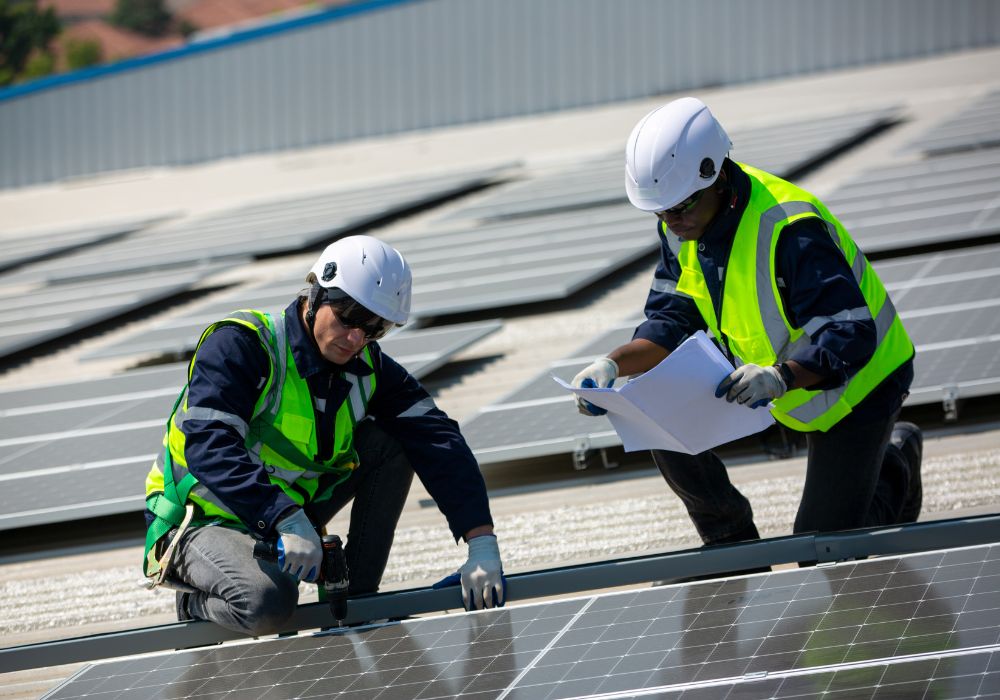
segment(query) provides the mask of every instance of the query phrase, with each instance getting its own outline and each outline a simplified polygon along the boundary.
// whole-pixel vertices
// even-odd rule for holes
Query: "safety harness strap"
[[[161,564],[156,555],[156,543],[173,528],[179,526],[184,522],[187,511],[185,506],[189,492],[197,482],[195,478],[190,472],[186,473],[179,483],[175,483],[173,465],[169,444],[164,444],[163,493],[151,494],[146,500],[146,507],[156,516],[147,529],[144,554],[144,572],[147,577],[153,577],[161,574]],[[176,400],[167,422],[168,426],[180,403],[186,392],[182,391]]]

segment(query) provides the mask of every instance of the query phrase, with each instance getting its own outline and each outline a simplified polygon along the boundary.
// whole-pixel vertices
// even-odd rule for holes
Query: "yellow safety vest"
[[[284,314],[276,322],[270,315],[254,310],[241,310],[207,328],[199,339],[199,348],[209,335],[223,325],[238,325],[254,331],[267,352],[270,366],[267,382],[256,404],[249,424],[241,417],[211,409],[187,405],[188,385],[184,387],[168,420],[163,452],[158,454],[146,480],[147,508],[158,517],[147,533],[147,576],[151,575],[150,551],[163,535],[181,522],[186,501],[196,504],[206,519],[218,518],[242,527],[242,521],[188,471],[185,450],[186,438],[181,426],[188,420],[214,420],[224,422],[238,431],[252,460],[265,468],[271,483],[279,487],[298,505],[328,498],[335,487],[349,476],[359,461],[353,445],[354,426],[366,415],[368,403],[375,391],[376,379],[374,372],[365,377],[345,372],[341,374],[352,385],[348,397],[338,409],[335,419],[334,443],[331,457],[323,462],[312,461],[319,448],[313,399],[306,381],[299,373],[288,345]],[[321,476],[333,473],[337,478],[318,494]],[[374,366],[367,346],[361,356],[369,367]],[[189,382],[197,357],[197,350],[189,365]]]
[[[830,321],[875,319],[877,347],[869,362],[840,387],[823,391],[794,389],[775,401],[772,413],[777,421],[799,431],[829,430],[915,352],[911,342],[880,279],[843,226],[816,197],[786,181],[750,166],[738,164],[751,180],[750,198],[740,221],[726,265],[721,320],[717,317],[697,254],[697,241],[684,241],[677,256],[682,270],[675,290],[692,297],[708,327],[717,338],[725,338],[730,350],[741,362],[767,366],[787,359],[800,347],[811,343],[809,336]],[[834,317],[808,320],[802,329],[791,326],[779,295],[774,258],[781,231],[789,224],[806,218],[816,218],[822,221],[851,268],[866,302],[866,307],[845,310]],[[664,224],[660,224],[665,235],[670,235]]]

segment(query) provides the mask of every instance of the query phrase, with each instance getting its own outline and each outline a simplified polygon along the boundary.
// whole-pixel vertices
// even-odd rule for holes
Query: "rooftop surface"
[[[131,172],[0,193],[1,236],[170,211],[200,213],[279,196],[313,192],[336,185],[353,186],[464,169],[521,163],[522,173],[546,173],[571,162],[621,148],[633,124],[651,108],[676,96],[666,96],[588,109],[183,168]],[[508,472],[486,468],[500,541],[508,571],[539,570],[563,563],[697,546],[697,535],[677,501],[648,463],[633,460],[617,471],[574,472],[568,456],[527,464]],[[697,92],[726,126],[742,128],[880,107],[899,107],[904,120],[808,174],[798,182],[822,197],[869,168],[917,158],[901,147],[977,97],[1000,88],[1000,49]],[[168,622],[173,618],[171,593],[150,594],[138,589],[141,524],[137,517],[135,531],[83,544],[0,558],[0,625],[6,645]],[[641,310],[654,263],[644,259],[585,290],[572,300],[510,310],[502,329],[459,354],[455,367],[433,375],[426,383],[440,407],[462,422],[593,336]],[[995,412],[990,420],[939,426],[927,437],[924,519],[997,511],[1000,490],[1000,428]],[[387,589],[425,584],[452,571],[463,559],[463,548],[453,547],[442,519],[420,488],[413,489],[384,581]],[[740,457],[732,476],[752,501],[763,536],[788,535],[801,488],[804,460],[769,461]],[[110,374],[130,367],[135,358],[82,362],[79,356],[184,309],[180,307],[107,331],[21,365],[0,376],[0,388]],[[12,674],[0,679],[0,699],[36,697],[78,668],[73,666]],[[428,229],[450,208],[472,204],[476,195],[383,227],[376,234],[395,241]],[[228,281],[253,281],[299,262],[305,270],[313,255],[261,262],[229,274]],[[346,530],[336,518],[330,531]]]

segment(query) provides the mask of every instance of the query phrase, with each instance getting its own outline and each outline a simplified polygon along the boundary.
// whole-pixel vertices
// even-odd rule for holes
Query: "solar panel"
[[[414,234],[390,242],[402,252],[413,269],[412,315],[418,317],[507,308],[513,305],[566,298],[587,285],[655,250],[658,244],[652,219],[627,205],[475,227],[470,230]],[[179,316],[83,355],[84,360],[145,353],[180,353],[192,350],[203,328],[236,308],[257,308],[276,312],[286,307],[295,292],[304,285],[302,269],[296,268],[277,279],[215,295]],[[616,244],[609,248],[608,239],[613,236]]]
[[[157,216],[107,223],[95,223],[90,225],[4,234],[0,241],[3,254],[0,258],[0,273],[37,261],[58,256],[79,248],[89,247],[105,243],[163,220],[168,216]]]
[[[509,699],[675,697],[693,698],[780,697],[983,697],[1000,694],[1000,546],[988,545],[850,562],[690,584],[655,587],[471,613],[461,613],[351,630],[138,657],[90,665],[46,696],[49,700],[76,698],[229,697],[272,699],[316,697],[369,698],[452,698]]]
[[[556,362],[492,405],[482,408],[462,425],[462,431],[480,464],[484,465],[524,458],[547,456],[620,445],[621,441],[606,417],[592,417],[579,414],[574,405],[574,397],[559,387],[551,378],[553,374],[568,382],[593,359],[630,340],[638,320],[606,331],[566,358]]]
[[[159,448],[168,414],[185,379],[186,363],[176,363],[165,367],[140,371],[109,378],[0,392],[0,481],[5,495],[0,506],[0,530],[140,510],[143,505],[141,481]],[[446,363],[451,356],[503,326],[498,320],[400,332],[379,342],[385,351],[419,379]]]
[[[566,169],[500,187],[476,204],[449,212],[444,218],[449,220],[462,218],[489,219],[534,215],[556,211],[626,202],[622,151],[617,150],[603,157],[581,161]],[[888,123],[895,118],[895,110],[884,109],[825,117],[765,127],[739,130],[731,134],[734,146],[732,157],[786,178]]]
[[[920,255],[875,264],[916,347],[915,374],[907,404],[911,406],[937,403],[946,399],[985,396],[1000,392],[1000,245]],[[554,374],[567,382],[595,358],[630,340],[640,318],[603,333],[572,353],[570,357],[559,360],[495,403],[484,408],[463,424],[463,431],[481,464],[599,449],[622,444],[607,419],[579,415],[573,405],[573,397],[550,378]]]
[[[904,147],[903,151],[917,151],[932,156],[959,151],[1000,146],[1000,92],[992,92],[974,101],[956,114],[936,125],[910,142]]]
[[[116,242],[35,265],[13,276],[15,282],[44,280],[63,281],[88,276],[119,274],[202,262],[299,252],[314,247],[356,228],[481,185],[497,175],[498,169],[409,179],[403,182],[381,183],[361,188],[333,190],[251,204],[210,214],[191,217],[148,229]]]
[[[629,206],[616,206],[599,210],[590,210],[477,227],[473,230],[412,236],[394,243],[414,268],[413,309],[418,315],[429,316],[508,307],[513,305],[563,299],[618,269],[655,251],[658,244],[649,217]]]
[[[0,359],[67,336],[135,310],[148,307],[186,291],[202,280],[225,268],[224,264],[210,264],[106,279],[96,279],[0,294]]]
[[[179,355],[193,351],[202,332],[207,326],[239,308],[251,308],[278,315],[291,302],[297,290],[305,284],[300,270],[295,277],[227,290],[213,294],[202,302],[189,307],[179,315],[164,320],[115,342],[102,346],[83,354],[80,359],[87,360],[136,355]]]
[[[824,199],[825,204],[842,222],[862,249],[869,253],[931,244],[952,243],[989,236],[1000,232],[1000,211],[994,203],[1000,192],[1000,149],[942,156],[924,161],[874,169],[865,172]]]

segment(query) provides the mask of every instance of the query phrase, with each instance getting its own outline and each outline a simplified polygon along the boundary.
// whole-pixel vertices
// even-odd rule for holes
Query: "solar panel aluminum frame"
[[[1000,542],[1000,514],[895,526],[820,534],[807,534],[607,561],[507,576],[507,601],[525,600],[642,583],[663,578],[666,571],[674,578],[721,574],[729,571],[800,562],[826,563],[877,555],[897,555],[947,548]],[[195,621],[0,649],[0,673],[219,643],[246,637],[206,621]],[[454,588],[408,590],[350,599],[346,624],[386,618],[397,618],[455,609],[458,591]],[[337,626],[326,602],[300,605],[287,624],[288,632]]]

